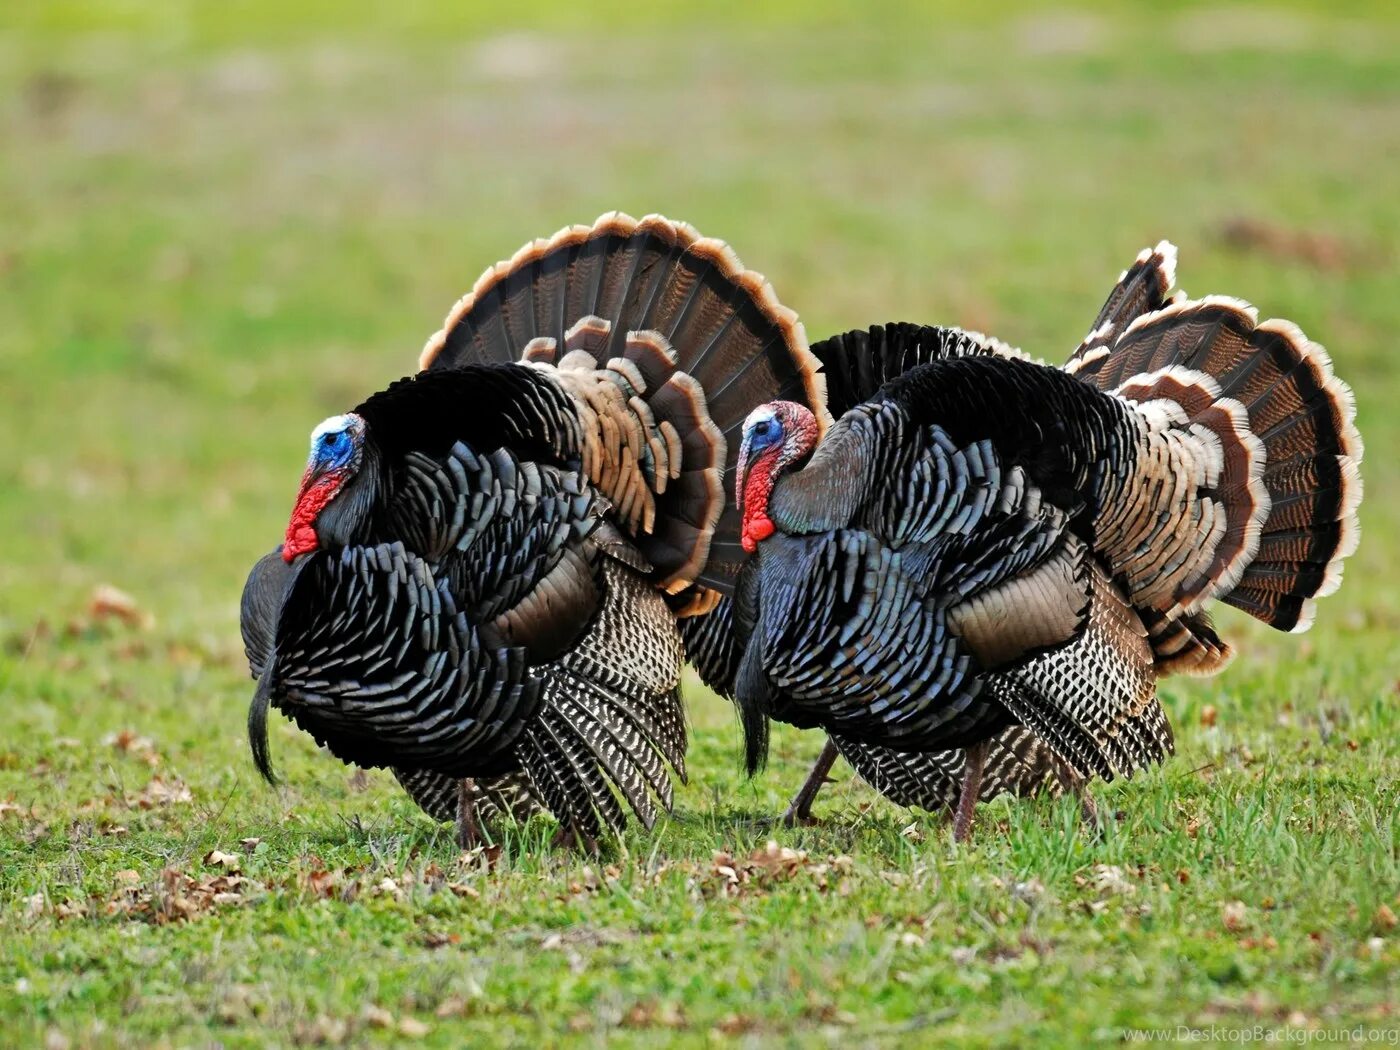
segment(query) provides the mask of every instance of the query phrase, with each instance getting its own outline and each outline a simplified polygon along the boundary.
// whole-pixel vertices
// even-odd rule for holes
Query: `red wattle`
[[[754,553],[757,548],[758,543],[774,534],[776,527],[770,518],[766,514],[745,520],[741,534],[741,544],[746,553]]]
[[[334,472],[323,475],[313,482],[309,473],[304,477],[301,490],[291,516],[284,540],[282,555],[285,562],[290,563],[299,555],[313,551],[318,548],[318,539],[314,525],[318,515],[335,495],[344,479],[343,472]]]
[[[766,453],[749,467],[749,472],[743,483],[744,487],[743,508],[741,527],[741,544],[746,553],[754,553],[759,542],[771,536],[777,529],[767,513],[767,507],[772,488],[772,470],[777,458],[777,447]]]

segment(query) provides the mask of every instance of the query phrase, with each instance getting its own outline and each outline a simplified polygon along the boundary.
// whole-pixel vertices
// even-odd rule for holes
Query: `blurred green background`
[[[1179,992],[1186,1017],[1248,1018],[1296,1004],[1318,1023],[1393,1007],[1396,947],[1366,956],[1375,909],[1398,890],[1394,785],[1400,420],[1400,4],[708,2],[523,4],[12,0],[0,6],[0,697],[11,739],[0,748],[0,795],[38,815],[39,835],[2,823],[3,890],[51,900],[105,891],[115,870],[140,874],[283,824],[269,868],[322,851],[388,861],[337,822],[364,812],[387,828],[401,865],[454,853],[383,779],[345,788],[345,773],[291,731],[277,733],[292,785],[279,796],[253,782],[240,736],[247,687],[236,632],[237,598],[247,566],[281,538],[312,425],[412,369],[423,341],[483,269],[525,241],[613,209],[659,211],[727,241],[770,281],[815,339],[849,327],[902,318],[987,331],[1057,362],[1076,345],[1117,274],[1142,246],[1172,238],[1182,250],[1179,281],[1191,294],[1230,293],[1287,318],[1327,347],[1356,392],[1366,445],[1363,539],[1340,592],[1303,641],[1225,614],[1244,655],[1223,679],[1167,686],[1183,757],[1147,784],[1139,862],[1171,877],[1173,849],[1215,870],[1175,828],[1180,781],[1204,763],[1244,769],[1238,748],[1283,756],[1320,735],[1331,762],[1244,773],[1243,796],[1197,783],[1202,806],[1273,815],[1292,828],[1293,805],[1347,813],[1355,799],[1375,820],[1283,834],[1281,822],[1250,847],[1266,860],[1222,845],[1232,875],[1201,889],[1201,921],[1213,929],[1221,900],[1301,894],[1283,924],[1300,939],[1313,927],[1347,929],[1320,964],[1306,945],[1278,964],[1174,960],[1177,942],[1200,934],[1185,911],[1151,945],[1119,940],[1067,905],[1060,965],[1093,992],[1038,999],[1034,980],[1016,986],[1017,1015],[1051,1039],[1058,1017],[1087,1039],[1099,1024],[1150,1014],[1149,1003]],[[0,1002],[24,1033],[119,1042],[127,1017],[135,1042],[177,1029],[186,1042],[215,1038],[184,1012],[211,1015],[227,990],[181,953],[211,951],[223,928],[208,920],[198,948],[162,930],[158,955],[134,966],[164,973],[166,998],[141,1000],[136,976],[112,972],[103,980],[73,976],[123,943],[120,922],[7,921],[8,955],[0,962]],[[817,741],[784,732],[773,770],[755,786],[740,785],[728,709],[694,691],[700,786],[681,796],[681,809],[708,815],[664,848],[696,857],[745,838],[722,817],[735,800],[753,812],[773,812]],[[987,858],[955,859],[945,895],[985,887],[984,878],[1038,877],[1071,900],[1078,871],[1134,848],[1042,842],[1048,809],[1004,813]],[[104,735],[130,726],[155,738],[166,763],[193,791],[200,827],[162,810],[120,816],[129,839],[90,839],[92,812],[77,805],[104,785],[134,776]],[[696,1027],[675,1037],[814,1038],[835,1022],[794,1019],[762,996],[726,986],[682,996]],[[823,977],[845,1015],[900,1028],[935,991],[979,969],[956,961],[896,991],[887,957],[881,969]],[[361,983],[319,974],[266,1032],[233,1026],[217,1038],[303,1039],[304,1023],[374,997]],[[831,946],[758,941],[727,927],[690,960],[695,981]],[[995,1041],[995,1019],[1009,990],[993,971],[967,990],[968,1022],[941,1017],[944,1038]],[[151,618],[138,641],[94,619],[88,599],[100,583],[129,592]],[[511,1022],[515,1034],[563,1034],[597,990],[552,984],[559,1008]],[[244,981],[273,995],[297,974],[294,924],[278,952],[247,964]],[[363,945],[365,963],[405,981],[443,957]],[[875,832],[895,867],[923,862],[901,851],[907,816],[876,809]],[[843,932],[846,960],[879,958],[880,930]],[[502,930],[533,928],[528,907],[479,933],[472,950],[490,952]],[[813,850],[860,851],[847,832],[814,832]],[[531,946],[507,952],[522,973],[553,972]],[[227,932],[254,952],[268,931],[254,918]],[[385,928],[357,911],[336,920],[374,940]],[[786,924],[824,930],[822,909],[781,913]],[[932,942],[968,935],[961,914],[945,915]],[[826,802],[863,807],[870,798],[844,784]],[[497,1000],[548,996],[525,977]],[[1112,971],[1133,973],[1137,998],[1119,999]],[[391,1037],[351,1021],[346,1039]],[[1201,725],[1200,708],[1218,709],[1223,729]]]
[[[1011,5],[776,3],[522,5],[523,12],[477,4],[47,2],[6,4],[0,40],[0,370],[0,535],[0,615],[23,618],[70,602],[102,578],[136,591],[167,623],[227,631],[243,568],[281,534],[311,425],[412,368],[418,348],[481,270],[528,239],[612,209],[671,214],[729,241],[803,318],[811,336],[902,317],[979,328],[1053,361],[1074,346],[1114,276],[1141,246],[1167,236],[1179,243],[1187,291],[1228,291],[1295,320],[1333,351],[1342,374],[1362,391],[1362,431],[1384,450],[1400,297],[1395,296],[1400,53],[1391,3],[1349,7],[1345,19],[1304,7],[1119,6],[1017,12]],[[1368,460],[1370,531],[1390,532],[1385,504],[1387,456]],[[1378,572],[1390,562],[1379,543],[1361,553]]]

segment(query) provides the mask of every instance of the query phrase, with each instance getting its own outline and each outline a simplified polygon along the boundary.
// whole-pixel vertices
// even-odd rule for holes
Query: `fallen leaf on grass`
[[[1389,931],[1394,930],[1400,921],[1393,910],[1383,902],[1377,909],[1373,917],[1373,924],[1379,931]]]
[[[746,857],[737,859],[729,852],[719,851],[713,854],[707,888],[728,896],[740,896],[748,886],[764,886],[791,880],[800,872],[806,871],[816,877],[820,888],[827,888],[827,872],[837,864],[810,865],[807,852],[779,845],[775,840],[769,840],[765,846],[754,850]]]
[[[1226,929],[1232,932],[1239,932],[1246,928],[1248,908],[1242,901],[1237,900],[1225,904],[1222,909],[1222,921]]]
[[[381,1007],[371,1005],[366,1007],[363,1012],[364,1020],[372,1027],[386,1029],[394,1026],[394,1018],[391,1012]]]
[[[116,619],[130,627],[147,629],[154,626],[154,618],[143,612],[132,596],[110,584],[101,584],[94,588],[89,598],[88,611],[93,620]]]
[[[306,888],[315,896],[324,898],[332,896],[342,880],[342,873],[323,869],[316,869],[306,875]]]
[[[178,921],[187,921],[219,908],[243,904],[249,893],[263,890],[261,884],[232,873],[209,877],[194,877],[172,867],[162,871],[157,885],[142,884],[137,873],[129,870],[117,873],[117,890],[104,902],[103,911],[110,916],[125,916],[160,925]]]
[[[126,796],[125,802],[128,807],[146,810],[176,804],[191,803],[193,799],[189,788],[178,777],[167,780],[157,773],[145,786],[139,794]]]
[[[220,867],[229,872],[237,872],[241,870],[241,858],[238,854],[228,853],[215,849],[204,856],[203,863],[209,866]]]
[[[161,762],[154,743],[150,738],[139,735],[136,731],[128,728],[106,736],[102,739],[102,744],[139,759],[154,767]]]
[[[715,1030],[722,1035],[732,1038],[743,1035],[753,1030],[757,1023],[752,1017],[742,1014],[728,1014],[715,1025]]]
[[[658,1005],[650,1001],[643,1001],[635,1004],[624,1013],[621,1023],[624,1028],[641,1029],[655,1027],[662,1027],[675,1029],[686,1027],[686,1018],[680,1006],[668,1003]]]
[[[850,1026],[857,1024],[859,1019],[852,1013],[839,1009],[832,1003],[821,998],[814,989],[808,993],[806,1006],[803,1011],[803,1016],[811,1021],[825,1025]]]
[[[460,869],[472,869],[489,872],[494,870],[502,854],[502,847],[497,844],[482,846],[477,846],[460,854],[455,865]]]
[[[345,1042],[349,1035],[349,1025],[345,1020],[324,1015],[318,1015],[312,1022],[300,1022],[295,1026],[293,1034],[294,1041],[299,1045],[314,1046],[339,1045]]]
[[[461,935],[457,933],[445,933],[434,931],[424,934],[423,941],[426,948],[436,949],[461,943]]]

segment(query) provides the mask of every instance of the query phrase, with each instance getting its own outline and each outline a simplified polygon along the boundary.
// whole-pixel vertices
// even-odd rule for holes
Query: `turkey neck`
[[[383,455],[372,435],[367,433],[359,467],[321,511],[314,524],[320,549],[349,546],[366,542],[371,538],[376,514],[381,508],[391,504],[393,495],[386,483],[387,475],[383,468]]]
[[[849,423],[849,413],[833,427],[805,466],[779,475],[773,482],[768,501],[768,516],[780,531],[795,534],[825,531],[848,525],[865,498],[871,482],[872,472],[869,467],[876,451],[867,434]]]

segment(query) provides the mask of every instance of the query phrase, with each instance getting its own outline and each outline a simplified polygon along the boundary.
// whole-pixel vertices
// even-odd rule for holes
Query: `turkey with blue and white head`
[[[746,424],[735,483],[742,514],[741,540],[754,554],[730,603],[684,629],[706,680],[737,697],[744,723],[751,771],[765,758],[769,718],[828,731],[831,743],[789,814],[803,818],[837,750],[895,800],[955,809],[954,836],[966,838],[992,752],[995,788],[1022,790],[1050,782],[1080,790],[1086,778],[1126,776],[1170,754],[1173,735],[1154,691],[1159,675],[1218,672],[1231,655],[1207,614],[1212,600],[1232,605],[1283,631],[1304,631],[1312,622],[1315,600],[1340,586],[1342,560],[1356,549],[1362,449],[1351,396],[1322,349],[1286,320],[1259,323],[1253,307],[1234,299],[1171,294],[1176,250],[1166,243],[1141,254],[1114,289],[1089,334],[1062,370],[1034,362],[997,341],[949,329],[896,324],[846,333],[811,348],[824,364],[835,422],[820,440],[807,406],[781,401],[756,409]]]
[[[391,769],[427,811],[455,822],[463,845],[480,840],[483,816],[543,807],[559,819],[562,837],[588,846],[624,827],[628,807],[648,827],[673,801],[672,772],[683,779],[686,732],[679,688],[682,647],[675,620],[709,611],[732,585],[743,558],[737,513],[726,505],[724,478],[737,458],[741,423],[755,404],[790,398],[824,412],[821,381],[796,317],[725,245],[656,215],[638,220],[616,213],[535,242],[485,273],[422,352],[419,371],[318,425],[283,544],[254,567],[243,596],[242,630],[257,686],[248,721],[256,765],[270,778],[265,716],[275,706],[344,762]]]

